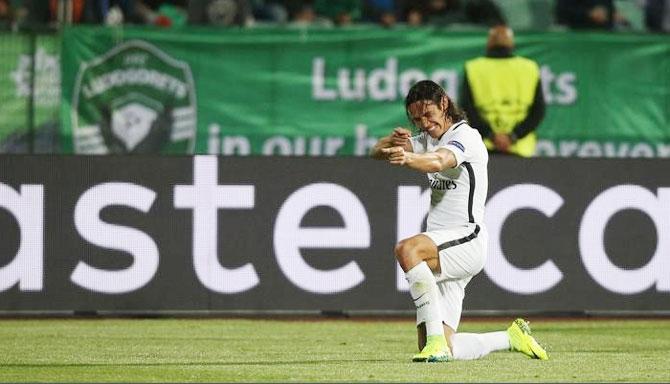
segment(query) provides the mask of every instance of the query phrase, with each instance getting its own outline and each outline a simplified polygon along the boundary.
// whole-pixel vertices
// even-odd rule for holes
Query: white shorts
[[[461,227],[425,232],[421,234],[428,236],[437,246],[440,264],[440,272],[435,275],[438,284],[441,315],[442,321],[456,332],[460,321],[465,289],[470,280],[483,269],[487,254],[488,234],[483,226],[472,224]]]

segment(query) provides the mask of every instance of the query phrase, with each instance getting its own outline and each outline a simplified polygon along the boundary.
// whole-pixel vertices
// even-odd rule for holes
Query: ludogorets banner
[[[408,125],[402,101],[412,83],[428,77],[443,85],[451,96],[458,97],[464,61],[484,53],[486,31],[460,32],[432,29],[384,29],[364,27],[341,30],[268,29],[228,30],[198,28],[167,30],[140,28],[109,29],[99,27],[73,27],[63,33],[62,134],[66,152],[81,153],[203,153],[233,155],[304,155],[311,156],[364,155],[377,138],[398,125]],[[538,156],[621,157],[670,157],[670,40],[657,35],[552,32],[548,33],[524,33],[517,36],[517,53],[534,59],[541,65],[542,87],[548,107],[546,117],[539,130]]]

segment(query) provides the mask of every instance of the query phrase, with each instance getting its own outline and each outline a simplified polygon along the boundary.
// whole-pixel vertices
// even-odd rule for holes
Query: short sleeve
[[[467,130],[463,129],[459,132],[455,132],[457,133],[444,141],[440,146],[441,147],[449,149],[454,155],[457,161],[457,166],[466,161],[470,161],[476,143],[472,143],[472,135],[469,135]]]
[[[465,153],[465,149],[464,145],[460,142],[456,140],[450,140],[444,147],[452,151],[457,161],[457,166],[459,166],[463,161],[464,163],[466,155]]]

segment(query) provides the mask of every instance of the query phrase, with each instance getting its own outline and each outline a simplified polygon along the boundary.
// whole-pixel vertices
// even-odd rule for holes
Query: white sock
[[[424,322],[426,325],[426,330],[427,336],[439,335],[443,335],[444,332],[440,315],[438,296],[438,289],[434,275],[428,266],[426,262],[421,262],[405,273],[408,281],[411,296],[417,309],[417,315],[418,323]]]
[[[509,350],[510,346],[508,334],[503,330],[498,332],[493,332],[480,334],[470,333],[455,333],[451,338],[453,358],[457,360],[471,360],[480,358],[494,351],[503,350]]]

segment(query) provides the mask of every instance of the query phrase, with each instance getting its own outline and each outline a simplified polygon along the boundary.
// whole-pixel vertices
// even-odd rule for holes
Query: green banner
[[[60,40],[57,35],[44,35],[1,33],[0,39],[0,152],[28,153],[26,152],[51,153],[57,150],[60,96],[60,60],[59,56]]]
[[[434,29],[382,29],[371,27],[323,30],[264,28],[245,30],[198,28],[179,29],[75,27],[63,31],[61,129],[65,153],[135,153],[144,152],[179,153],[206,153],[232,155],[364,155],[376,139],[398,125],[408,126],[402,99],[413,82],[428,77],[442,84],[452,96],[458,96],[464,62],[483,53],[486,37],[485,31],[458,32]],[[535,59],[542,68],[543,89],[548,106],[546,118],[538,130],[540,156],[670,157],[670,39],[659,35],[548,32],[517,35],[517,53]]]

